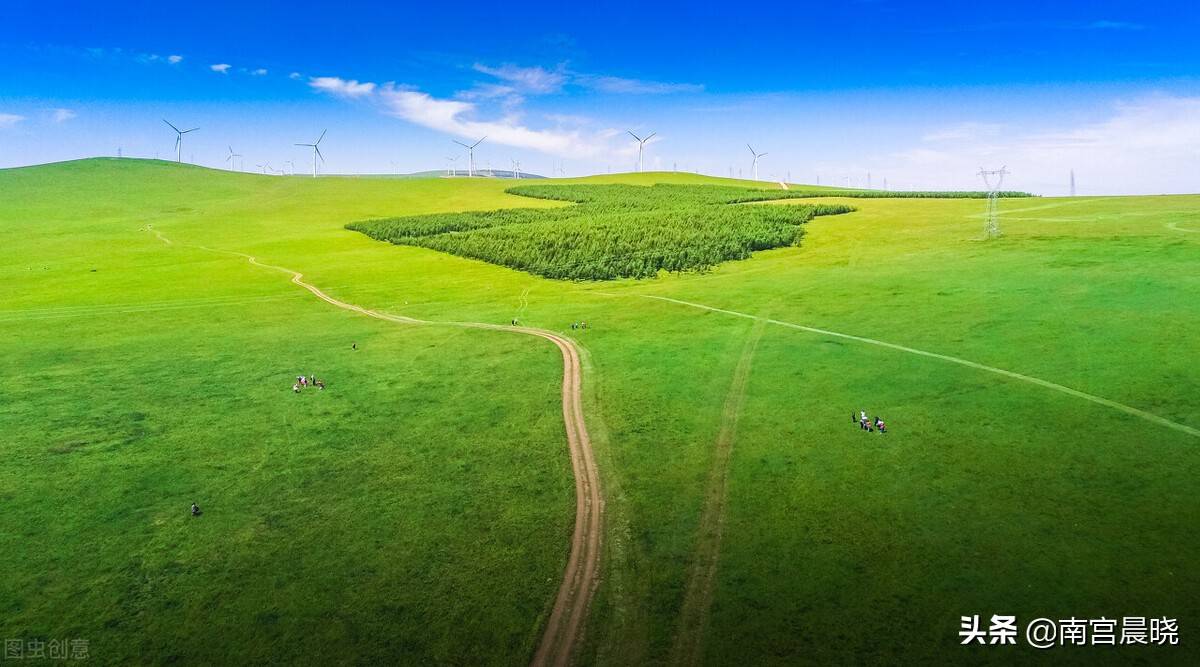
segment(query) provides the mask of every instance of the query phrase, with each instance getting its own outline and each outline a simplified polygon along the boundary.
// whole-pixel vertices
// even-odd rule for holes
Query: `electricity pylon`
[[[1004,176],[1009,173],[1004,165],[998,170],[985,170],[981,167],[978,173],[982,178],[987,189],[987,199],[985,213],[985,234],[987,238],[998,238],[1001,234],[999,227],[997,212],[997,201]],[[995,177],[995,184],[992,183],[992,177]]]

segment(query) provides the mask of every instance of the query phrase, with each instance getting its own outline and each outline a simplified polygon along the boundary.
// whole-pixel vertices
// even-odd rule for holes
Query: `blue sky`
[[[761,161],[761,178],[844,184],[916,188],[975,187],[978,167],[1009,166],[1011,185],[1049,194],[1063,193],[1074,168],[1081,193],[1200,192],[1200,13],[1200,2],[919,3],[876,1],[745,5],[696,2],[648,7],[630,3],[339,3],[332,7],[304,2],[107,3],[6,0],[0,11],[0,167],[95,155],[172,156],[175,136],[159,119],[202,128],[185,139],[184,160],[221,167],[231,144],[251,171],[261,164],[306,170],[309,155],[295,145],[330,130],[322,145],[327,173],[404,172],[440,168],[463,152],[450,141],[490,137],[476,152],[479,167],[508,168],[515,158],[530,172],[575,174],[632,170],[637,153],[625,130],[659,133],[647,148],[646,167],[750,176],[748,142],[769,154]]]

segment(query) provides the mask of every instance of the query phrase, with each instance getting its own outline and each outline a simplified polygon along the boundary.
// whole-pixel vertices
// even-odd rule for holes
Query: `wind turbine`
[[[759,180],[758,169],[758,161],[760,157],[767,155],[767,153],[756,153],[754,149],[747,143],[748,150],[749,149],[753,156],[753,180]]]
[[[319,156],[322,162],[324,162],[324,158],[319,149],[319,144],[325,135],[328,129],[322,131],[321,135],[316,142],[310,144],[304,143],[297,143],[296,146],[301,146],[313,148],[313,177],[317,178],[317,160]]]
[[[182,135],[195,131],[199,129],[198,127],[182,131],[165,119],[162,120],[165,123],[175,131],[177,135],[175,147],[176,151],[176,158],[177,163],[181,162],[181,153]]]
[[[225,161],[230,163],[230,170],[234,170],[236,168],[236,164],[235,159],[243,156],[239,154],[236,154],[233,150],[231,146],[229,146],[229,153]]]
[[[474,148],[476,147],[486,139],[486,136],[471,145],[469,145],[456,140],[452,140],[458,145],[462,146],[468,150],[468,176],[473,178],[475,170],[475,165],[473,155]]]
[[[456,172],[454,165],[457,159],[457,156],[452,157],[448,156],[445,158],[448,162],[447,171],[447,176],[450,177],[455,176]]]
[[[287,165],[291,165],[291,175],[295,175],[295,166],[293,161],[289,160],[284,162]],[[286,172],[285,170],[285,174],[286,176]]]
[[[638,163],[638,172],[642,172],[643,158],[643,152],[644,146],[652,137],[656,135],[656,132],[653,132],[643,139],[639,137],[631,131],[627,131],[638,143],[639,150],[638,154],[639,158]]]
[[[513,168],[513,174],[515,178],[519,180],[521,176],[520,162],[515,159],[511,160]]]

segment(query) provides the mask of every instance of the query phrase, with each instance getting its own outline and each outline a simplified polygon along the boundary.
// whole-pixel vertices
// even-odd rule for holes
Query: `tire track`
[[[1169,420],[1156,414],[1046,380],[948,355],[922,350],[880,340],[792,323],[663,296],[639,294],[636,296],[748,319],[757,320],[780,326],[836,338],[845,339],[948,362],[1022,381],[1056,391],[1098,404],[1195,437],[1200,438],[1200,429]],[[598,294],[614,295],[601,292],[594,292]]]
[[[537,337],[551,342],[559,349],[563,359],[562,410],[576,491],[576,514],[568,561],[550,614],[531,664],[539,667],[547,665],[564,666],[569,664],[582,639],[591,600],[599,581],[604,505],[599,474],[582,410],[582,372],[579,352],[572,340],[551,331],[529,327],[470,322],[437,322],[384,313],[342,301],[330,296],[314,285],[304,281],[302,273],[283,267],[264,263],[245,253],[202,246],[175,244],[157,230],[150,229],[163,243],[245,258],[252,265],[290,275],[292,282],[332,306],[384,321],[407,325],[446,326],[507,332]]]
[[[721,423],[714,449],[713,459],[705,489],[704,502],[698,532],[694,559],[689,573],[671,655],[671,663],[675,665],[695,665],[701,663],[704,642],[708,628],[727,505],[728,474],[738,420],[743,405],[753,357],[767,322],[761,319],[755,321],[739,357],[721,415]]]

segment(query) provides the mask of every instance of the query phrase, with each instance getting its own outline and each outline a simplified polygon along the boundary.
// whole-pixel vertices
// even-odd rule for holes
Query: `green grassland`
[[[1188,629],[1200,625],[1200,577],[1197,573],[1200,383],[1200,196],[1001,201],[1003,238],[982,242],[982,203],[976,200],[837,198],[746,204],[756,207],[850,204],[856,212],[813,218],[801,241],[699,272],[592,283],[558,281],[421,247],[383,243],[343,227],[354,221],[564,203],[506,194],[504,181],[455,179],[281,178],[223,173],[157,162],[95,160],[0,172],[0,362],[0,426],[7,434],[0,473],[0,636],[88,637],[100,662],[350,662],[523,663],[532,651],[566,557],[574,497],[557,402],[561,362],[551,347],[501,333],[389,324],[333,309],[276,274],[194,246],[242,252],[297,271],[336,298],[386,312],[439,321],[521,322],[570,333],[584,350],[588,421],[602,469],[608,512],[603,572],[581,661],[600,665],[670,660],[722,413],[753,317],[770,318],[754,353],[730,460],[727,513],[703,658],[711,664],[817,662],[1004,663],[1035,658],[1029,651],[956,645],[959,615],[1178,617],[1184,633],[1181,647],[1052,650],[1057,661],[1195,662]],[[863,340],[943,355],[1049,382],[1162,417],[1174,428],[1045,385]],[[684,174],[623,174],[574,183],[748,184]],[[860,407],[888,418],[888,435],[861,433],[847,417]],[[327,378],[329,390],[292,395],[290,379],[303,371]],[[207,510],[199,520],[186,515],[193,498]]]

